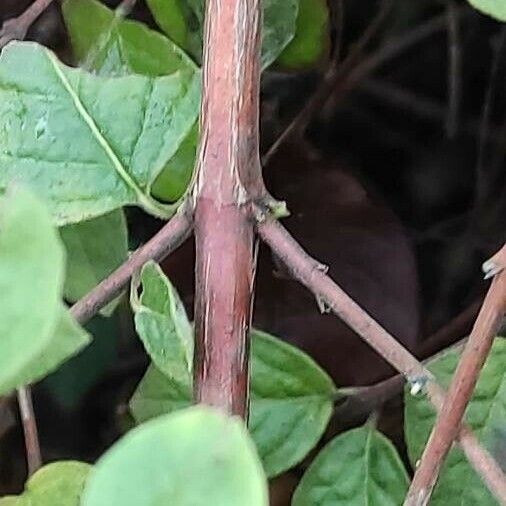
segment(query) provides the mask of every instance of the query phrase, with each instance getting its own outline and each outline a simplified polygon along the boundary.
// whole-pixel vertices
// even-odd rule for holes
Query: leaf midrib
[[[79,115],[86,124],[92,135],[95,140],[105,153],[112,164],[116,172],[128,188],[134,192],[139,202],[146,210],[150,210],[154,215],[160,215],[160,210],[154,201],[144,194],[133,178],[129,174],[114,151],[100,131],[97,125],[92,117],[86,109],[78,94],[73,88],[66,76],[60,67],[56,58],[48,51],[45,52],[53,68],[56,75],[71,99],[73,104]]]

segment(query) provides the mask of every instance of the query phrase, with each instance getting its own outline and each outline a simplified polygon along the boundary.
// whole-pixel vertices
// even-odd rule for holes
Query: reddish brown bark
[[[258,150],[259,50],[259,22],[260,10],[258,0],[207,0],[203,68],[203,91],[201,115],[201,136],[196,178],[193,192],[195,199],[196,274],[195,324],[196,332],[195,381],[195,397],[197,401],[218,407],[228,413],[246,416],[248,396],[248,331],[250,323],[255,260],[253,227],[244,211],[251,196],[258,196],[262,189]]]

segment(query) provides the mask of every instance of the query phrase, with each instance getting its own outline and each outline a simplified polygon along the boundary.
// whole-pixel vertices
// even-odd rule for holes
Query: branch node
[[[316,296],[316,299],[319,310],[321,313],[322,314],[328,314],[331,312],[331,308],[322,297]]]
[[[501,250],[488,260],[482,264],[482,269],[484,273],[484,279],[490,279],[498,274],[506,268],[506,245]]]
[[[426,385],[429,380],[428,376],[422,375],[424,376],[414,376],[406,379],[410,387],[410,393],[413,397],[417,396],[425,390]]]

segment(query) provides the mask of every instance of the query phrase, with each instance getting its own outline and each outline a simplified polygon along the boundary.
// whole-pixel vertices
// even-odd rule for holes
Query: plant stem
[[[255,264],[254,228],[245,211],[249,200],[262,195],[263,189],[258,151],[259,95],[260,73],[260,0],[207,0],[206,5],[206,17],[204,35],[203,78],[201,116],[201,134],[196,178],[193,189],[195,201],[196,275],[195,319],[196,344],[195,365],[195,397],[197,401],[217,407],[225,412],[247,418],[249,345],[247,336],[250,324]]]
[[[32,401],[31,390],[29,386],[18,388],[17,393],[19,409],[24,433],[28,474],[30,476],[36,472],[42,465],[42,460],[38,435],[37,425]]]

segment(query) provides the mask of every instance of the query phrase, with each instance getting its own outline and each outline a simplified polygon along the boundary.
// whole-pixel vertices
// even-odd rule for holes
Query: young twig
[[[19,16],[5,21],[0,32],[0,49],[4,47],[9,42],[13,40],[22,40],[24,39],[29,28],[40,15],[46,10],[53,0],[36,0]]]
[[[326,274],[324,266],[309,256],[280,223],[256,210],[255,215],[258,219],[257,230],[260,236],[270,247],[273,252],[287,267],[295,278],[310,290],[316,298],[324,303],[365,341],[393,366],[404,375],[414,388],[424,388],[429,399],[438,411],[442,409],[444,398],[444,390],[435,383],[433,375],[393,337],[372,318],[357,304]],[[506,502],[506,479],[501,469],[489,453],[482,447],[469,429],[462,424],[459,434],[459,442],[470,463],[485,482],[493,494],[501,501]]]
[[[442,409],[438,415],[430,436],[417,468],[404,506],[425,506],[429,500],[438,477],[441,466],[457,435],[468,403],[471,397],[480,372],[487,357],[506,311],[506,272],[499,271],[493,280],[451,382]],[[502,255],[506,256],[506,245],[504,245]],[[506,267],[503,263],[502,268]]]
[[[22,423],[24,434],[28,472],[29,477],[30,476],[35,473],[42,465],[42,461],[36,420],[32,401],[31,390],[29,386],[18,388],[17,395],[20,415]]]
[[[128,260],[86,295],[72,306],[70,311],[75,320],[82,324],[86,323],[93,316],[103,307],[113,300],[127,285],[135,272],[141,269],[144,264],[150,260],[160,261],[182,244],[189,235],[192,228],[192,220],[187,209],[187,203],[184,203],[177,214],[154,236],[150,240],[131,255]]]

